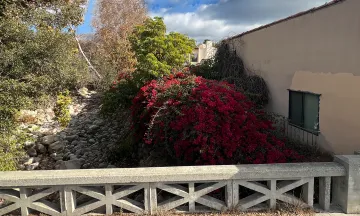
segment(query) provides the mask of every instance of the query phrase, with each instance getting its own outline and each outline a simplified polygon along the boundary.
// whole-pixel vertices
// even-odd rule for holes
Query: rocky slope
[[[33,111],[25,110],[21,111],[20,118],[33,120],[32,121],[21,124],[21,128],[32,135],[36,141],[30,141],[24,144],[28,155],[24,159],[20,168],[24,170],[45,169],[52,169],[107,168],[116,167],[109,163],[107,157],[117,144],[122,135],[122,127],[129,127],[129,115],[125,116],[123,121],[112,119],[105,119],[99,114],[100,108],[100,96],[95,92],[88,92],[87,89],[81,89],[70,108],[72,119],[68,127],[62,128],[54,119],[54,113],[51,108]]]

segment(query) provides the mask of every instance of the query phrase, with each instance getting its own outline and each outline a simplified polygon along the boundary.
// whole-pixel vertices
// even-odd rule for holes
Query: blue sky
[[[209,39],[217,41],[227,37],[235,35],[251,29],[297,13],[326,3],[332,0],[145,0],[147,4],[150,17],[159,16],[163,17],[169,32],[174,31],[186,34],[198,41],[202,41],[205,39]],[[92,15],[96,4],[96,0],[89,0],[88,9],[85,16],[85,23],[77,28],[77,34],[91,33],[93,31],[91,27]]]

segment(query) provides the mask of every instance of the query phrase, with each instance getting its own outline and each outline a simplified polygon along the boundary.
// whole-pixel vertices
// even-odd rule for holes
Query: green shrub
[[[110,115],[115,113],[119,110],[130,107],[133,99],[136,95],[140,89],[141,83],[142,83],[141,78],[136,72],[130,73],[123,72],[119,73],[117,79],[113,83],[108,91],[104,94],[101,111],[105,115]]]
[[[72,99],[69,94],[69,91],[67,90],[62,93],[59,94],[57,98],[56,104],[54,108],[55,117],[62,127],[66,127],[70,122],[71,121],[71,117],[69,109],[70,104],[72,103]]]
[[[109,161],[115,162],[115,163],[123,161],[130,160],[131,158],[131,156],[134,150],[133,147],[133,139],[134,135],[131,133],[128,134],[128,135],[123,138],[116,148],[111,150],[108,156]]]
[[[196,42],[185,35],[175,32],[166,33],[166,26],[162,18],[158,17],[153,18],[148,18],[143,24],[136,27],[133,33],[129,38],[137,59],[137,63],[136,67],[138,71],[142,73],[144,77],[151,76],[160,77],[171,74],[171,68],[180,68],[188,61],[188,57],[192,52]],[[151,81],[151,77],[146,79]]]
[[[236,89],[246,95],[258,108],[262,108],[268,103],[269,99],[269,91],[267,85],[265,81],[261,76],[254,74],[250,71],[246,69],[243,60],[237,55],[236,50],[232,49],[233,46],[229,45],[227,41],[220,43],[220,44],[214,58],[209,59],[205,60],[202,64],[191,67],[191,72],[198,76],[202,76],[203,78],[221,81],[225,81],[236,86]]]
[[[69,29],[80,24],[83,10],[81,6],[81,1],[56,1],[39,0],[35,1],[1,1],[0,6],[0,100],[0,170],[11,170],[16,169],[16,161],[20,156],[22,139],[22,135],[16,132],[17,123],[15,118],[18,111],[22,109],[36,108],[38,104],[44,105],[46,100],[55,96],[57,92],[83,85],[90,79],[86,62],[78,53],[74,32]],[[49,7],[54,11],[61,11],[61,13],[49,13]],[[67,115],[60,112],[65,123]],[[24,122],[33,122],[35,119],[27,118]]]
[[[24,156],[25,156],[25,152],[22,144],[31,139],[28,135],[20,131],[15,131],[15,130],[10,132],[4,133],[0,133],[0,171],[13,171],[18,169],[18,163],[20,159]]]

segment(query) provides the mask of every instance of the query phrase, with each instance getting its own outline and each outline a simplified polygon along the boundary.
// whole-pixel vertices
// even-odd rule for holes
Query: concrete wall
[[[307,91],[320,94],[320,129],[321,133],[318,138],[321,146],[338,154],[352,153],[360,148],[360,12],[360,0],[346,0],[301,16],[255,31],[232,40],[238,53],[242,56],[247,67],[262,75],[268,83],[271,94],[271,100],[268,109],[284,116],[288,116],[289,95],[287,89]]]
[[[95,214],[96,215],[111,215],[123,210],[139,214],[150,213],[152,214],[179,211],[183,213],[217,212],[237,209],[242,210],[275,208],[279,200],[290,205],[295,203],[297,207],[311,207],[315,204],[325,211],[330,211],[330,193],[340,201],[333,204],[340,204],[345,213],[360,213],[359,195],[360,191],[360,173],[355,171],[360,168],[360,155],[354,155],[350,157],[342,156],[337,158],[337,162],[315,163],[254,164],[215,166],[159,167],[140,168],[61,170],[0,172],[0,215],[13,215],[15,209],[21,209],[21,216],[33,215],[32,209],[47,215],[63,215],[74,216]],[[225,194],[224,200],[209,196],[215,190]],[[286,193],[300,187],[303,193],[290,196]],[[253,192],[245,198],[241,192],[245,187]],[[334,177],[339,183],[331,190],[331,182]],[[314,187],[315,179],[319,179],[319,188]],[[43,198],[51,198],[50,202],[41,202]],[[314,202],[314,194],[319,194],[319,199]],[[57,192],[61,196],[51,196]]]

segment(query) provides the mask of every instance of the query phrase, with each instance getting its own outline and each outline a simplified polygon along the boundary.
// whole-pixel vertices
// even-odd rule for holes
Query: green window
[[[289,117],[290,123],[294,125],[302,128],[308,131],[315,133],[319,133],[319,107],[320,95],[306,92],[296,91],[289,90]]]

